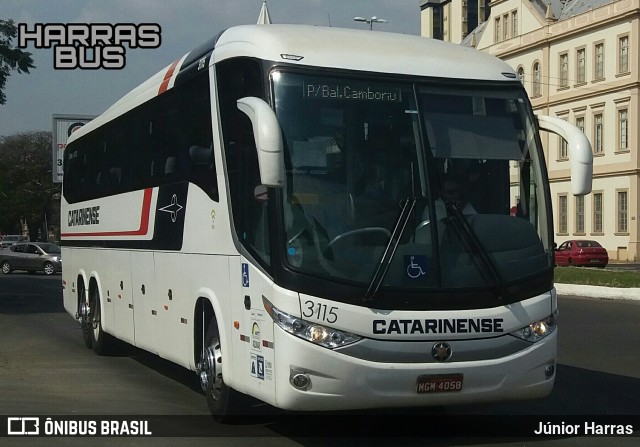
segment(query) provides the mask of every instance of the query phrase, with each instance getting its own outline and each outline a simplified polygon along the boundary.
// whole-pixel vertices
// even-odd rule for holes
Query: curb
[[[640,301],[640,288],[618,288],[586,285],[564,284],[555,283],[556,292],[560,295],[572,295],[595,298],[612,299],[620,299]]]

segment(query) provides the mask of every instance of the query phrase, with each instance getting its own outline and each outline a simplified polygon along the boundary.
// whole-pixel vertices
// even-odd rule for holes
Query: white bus
[[[587,194],[591,187],[591,148],[585,137],[573,126],[557,118],[535,117],[524,89],[513,70],[500,60],[475,50],[415,36],[308,26],[259,25],[233,27],[172,63],[73,134],[65,151],[62,214],[64,308],[80,322],[85,344],[101,355],[119,339],[195,371],[214,416],[237,413],[238,392],[287,410],[316,410],[423,406],[544,397],[551,391],[555,378],[557,301],[553,283],[553,243],[552,206],[539,128],[563,135],[571,152],[574,194]]]

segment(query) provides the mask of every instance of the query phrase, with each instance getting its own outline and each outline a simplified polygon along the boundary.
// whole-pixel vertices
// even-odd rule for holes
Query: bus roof
[[[504,80],[503,72],[514,73],[512,68],[499,59],[471,48],[419,36],[375,31],[303,25],[248,25],[231,28],[222,33],[215,47],[214,57],[216,61],[233,56],[239,51],[253,57],[280,62],[292,62],[307,66],[324,67],[383,73],[449,78],[495,80]],[[283,55],[303,57],[298,63],[290,58],[285,59]]]
[[[245,25],[229,28],[163,69],[124,96],[101,115],[74,133],[70,141],[92,130],[173,87],[180,73],[203,61],[208,65],[233,57],[243,56],[296,65],[381,73],[452,79],[498,81],[513,81],[516,77],[514,70],[506,63],[495,57],[471,48],[418,36],[374,31],[303,25],[271,25]]]

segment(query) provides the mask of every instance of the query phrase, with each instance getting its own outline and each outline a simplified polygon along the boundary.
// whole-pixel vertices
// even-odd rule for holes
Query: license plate
[[[448,375],[423,375],[418,377],[417,382],[417,393],[421,394],[424,393],[431,393],[454,392],[461,391],[463,382],[463,374],[452,374]]]
[[[597,259],[591,259],[590,262],[593,263],[598,263],[601,261]]]

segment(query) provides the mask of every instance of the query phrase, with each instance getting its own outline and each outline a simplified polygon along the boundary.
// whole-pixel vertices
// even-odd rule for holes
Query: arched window
[[[524,72],[524,68],[520,66],[519,68],[518,66],[517,72],[518,78],[523,85],[524,85],[524,78],[525,74]]]
[[[533,95],[534,97],[541,96],[541,70],[540,63],[536,61],[533,66]]]

